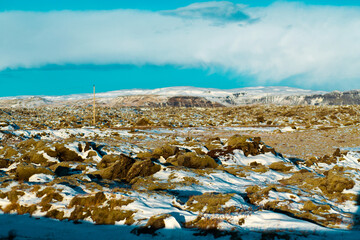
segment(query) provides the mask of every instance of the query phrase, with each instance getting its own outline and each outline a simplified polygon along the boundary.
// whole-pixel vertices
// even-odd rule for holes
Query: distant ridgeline
[[[257,104],[294,105],[356,105],[360,104],[360,90],[354,90],[342,92],[336,91],[328,93],[326,92],[306,90],[287,87],[260,87],[233,89],[226,90],[206,88],[184,87],[171,87],[149,90],[141,90],[137,89],[131,90],[123,90],[101,93],[96,93],[96,101],[98,106],[121,107],[218,107]],[[92,105],[92,98],[91,94],[76,94],[78,95],[56,96],[28,96],[8,97],[0,98],[0,107],[4,108],[9,107],[38,107],[47,105],[64,106],[81,106]]]

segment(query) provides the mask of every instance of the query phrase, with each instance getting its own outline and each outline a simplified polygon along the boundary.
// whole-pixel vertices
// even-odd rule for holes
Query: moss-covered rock
[[[97,164],[97,168],[99,169],[103,169],[108,167],[112,165],[116,162],[118,161],[122,162],[126,165],[131,164],[135,162],[135,160],[123,154],[118,155],[112,154],[107,155],[103,156],[101,161]]]
[[[218,165],[214,159],[207,155],[198,155],[197,153],[193,152],[188,152],[177,156],[174,161],[172,161],[173,164],[190,168],[200,169],[209,168],[216,168]]]
[[[141,118],[134,124],[137,126],[150,126],[154,123],[147,118],[145,117]]]
[[[50,169],[43,167],[39,167],[32,164],[31,164],[21,163],[23,164],[19,164],[16,169],[16,174],[15,179],[17,180],[28,181],[31,176],[35,174],[43,173],[45,174],[54,175],[54,174]]]
[[[355,185],[355,181],[343,175],[336,171],[330,171],[326,173],[326,177],[319,182],[319,187],[322,191],[323,193],[327,194],[340,193],[344,191],[342,190],[348,189],[352,189]]]
[[[90,150],[87,155],[87,158],[90,158],[98,156],[97,152],[92,150]]]
[[[175,146],[165,145],[164,146],[157,148],[155,148],[153,152],[153,156],[154,158],[158,158],[162,156],[163,157],[166,159],[169,157],[174,155],[178,153],[179,152],[179,148]]]
[[[141,161],[135,162],[129,170],[126,177],[126,180],[129,182],[133,179],[137,177],[144,177],[152,175],[159,171],[160,171],[161,167],[159,165],[155,164],[150,160],[144,160],[146,161]]]
[[[130,170],[134,164],[135,160],[123,154],[118,156],[114,155],[110,155],[109,157],[104,156],[102,160],[98,165],[98,166],[101,170],[94,172],[94,174],[98,174],[104,179],[108,179],[112,180],[117,179],[126,179]]]
[[[146,225],[146,227],[151,228],[158,229],[165,228],[165,219],[171,215],[165,214],[162,215],[158,216],[152,216],[148,221]]]
[[[104,203],[107,199],[107,198],[104,193],[100,192],[99,192],[94,195],[82,196],[75,196],[70,202],[68,206],[68,208],[71,208],[75,206],[81,206],[89,208],[91,207],[98,206]]]
[[[250,142],[250,136],[239,135],[235,135],[231,137],[230,137],[227,142],[228,146],[231,146],[233,148],[240,148],[247,145],[248,142]]]
[[[47,161],[47,159],[40,153],[35,152],[37,151],[32,151],[27,153],[26,152],[23,156],[23,159],[27,162],[32,163],[44,165],[46,165]]]
[[[286,172],[292,169],[294,167],[290,166],[287,166],[284,162],[278,161],[280,162],[275,162],[269,165],[269,168],[276,171],[282,172]]]
[[[4,157],[2,158],[9,159],[10,159],[17,156],[20,153],[17,150],[9,146],[5,146],[1,149],[0,150],[0,155]]]
[[[6,168],[10,166],[12,163],[13,162],[8,159],[0,159],[0,170],[2,168]]]
[[[54,145],[56,154],[54,157],[58,158],[60,162],[61,161],[68,161],[81,162],[85,160],[75,152],[69,149],[63,144],[60,144],[58,143]],[[51,153],[47,155],[54,155],[54,154],[50,152]]]
[[[131,232],[137,235],[144,234],[150,234],[154,236],[158,235],[155,232],[160,229],[165,228],[165,219],[171,216],[170,214],[160,214],[162,215],[158,215],[150,217],[146,225],[145,226],[133,229]]]
[[[270,152],[276,155],[276,153],[274,149],[267,146],[261,142],[261,138],[260,137],[256,137],[252,138],[248,136],[239,135],[235,135],[231,137],[230,137],[227,142],[227,146],[222,148],[216,149],[211,150],[206,154],[213,158],[217,158],[220,156],[222,156],[233,153],[233,151],[237,149],[243,151],[243,152],[246,157],[250,155],[254,156],[265,153]]]
[[[64,212],[62,211],[56,210],[58,209],[54,209],[49,211],[48,211],[45,216],[45,217],[57,219],[61,221],[64,219]]]
[[[104,207],[100,208],[95,208],[92,212],[91,218],[96,224],[107,225],[111,225],[115,224],[115,222],[127,219],[132,217],[133,213],[133,211],[123,210],[115,210],[107,207]]]

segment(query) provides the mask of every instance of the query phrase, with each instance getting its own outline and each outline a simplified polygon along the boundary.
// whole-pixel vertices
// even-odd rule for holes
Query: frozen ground
[[[91,233],[91,240],[101,236],[115,240],[115,231],[127,238],[151,238],[155,236],[161,238],[194,238],[199,234],[206,238],[240,236],[247,239],[259,239],[270,233],[270,237],[288,235],[295,239],[309,238],[314,239],[323,239],[331,237],[354,238],[357,233],[345,229],[352,229],[356,224],[354,217],[357,213],[356,197],[360,189],[359,161],[360,154],[355,152],[338,153],[329,160],[319,159],[317,163],[295,162],[268,148],[257,140],[234,138],[213,141],[214,154],[200,143],[187,143],[184,138],[178,137],[177,142],[172,149],[179,149],[177,154],[162,152],[150,157],[152,165],[159,167],[155,173],[139,175],[132,179],[110,178],[93,178],[97,174],[103,176],[99,164],[103,163],[104,156],[111,154],[117,156],[121,154],[139,158],[136,162],[149,161],[139,155],[141,151],[153,155],[157,150],[149,151],[134,144],[126,143],[126,139],[140,137],[144,142],[164,139],[162,134],[186,134],[189,129],[178,129],[174,130],[158,129],[133,132],[126,130],[104,130],[84,128],[80,129],[36,130],[11,130],[12,136],[27,139],[14,145],[2,146],[1,155],[10,161],[8,166],[1,169],[1,192],[0,205],[3,211],[0,231],[3,237],[9,234],[15,234],[17,239],[37,238],[52,239],[76,238],[87,232]],[[110,211],[122,211],[128,213],[132,218],[122,217],[114,220],[115,226],[98,226],[90,223],[104,224],[94,214],[95,210],[109,207],[113,199],[128,202],[110,207]],[[201,149],[197,156],[212,156],[217,162],[217,166],[200,168],[181,164],[178,156],[197,151]],[[72,203],[77,196],[90,197],[97,193],[104,193],[105,200],[96,205],[89,205],[90,215],[74,215],[78,207]],[[105,140],[107,136],[112,136],[114,132],[125,141],[115,146],[110,145],[100,149],[75,138],[80,136],[85,139],[100,139]],[[35,173],[27,179],[19,179],[22,161],[37,168],[49,168],[49,173]],[[59,155],[50,156],[53,152],[60,151],[55,142],[62,143],[65,148],[80,159],[67,159]],[[299,182],[285,184],[285,180],[303,173],[312,174],[299,181],[309,182],[307,186]],[[149,218],[162,216],[164,225],[159,229],[148,226]],[[29,213],[21,216],[13,215],[22,211],[22,207],[39,206]],[[57,193],[59,198],[44,200],[50,193],[38,194],[51,188],[51,194]],[[67,176],[63,176],[56,171],[61,166],[69,169]],[[324,185],[335,185],[336,190],[330,193],[323,189]],[[37,163],[29,152],[41,155],[44,159]],[[330,176],[333,172],[342,176],[333,183]],[[152,233],[145,233],[137,229],[150,228]],[[242,142],[239,146],[231,145],[234,140]],[[350,187],[338,187],[337,184],[350,184]],[[322,181],[323,185],[315,184],[310,181]],[[61,220],[48,220],[44,216],[56,218]],[[205,128],[199,128],[195,131],[209,131]],[[272,128],[265,128],[261,131],[272,131]],[[33,231],[35,225],[42,231]],[[240,130],[238,127],[224,130]],[[258,131],[257,127],[246,130]],[[253,152],[247,153],[249,145]],[[16,151],[11,157],[10,151]],[[104,169],[116,171],[110,167]],[[217,202],[209,203],[215,198]],[[202,161],[200,157],[194,161]],[[61,217],[53,212],[61,213]],[[256,185],[255,191],[250,190]],[[274,166],[280,163],[280,167]]]
[[[359,226],[360,154],[357,146],[337,149],[330,145],[331,154],[302,158],[292,157],[268,145],[257,136],[273,137],[300,134],[312,136],[318,131],[329,132],[324,126],[342,130],[342,138],[356,135],[357,124],[354,117],[348,114],[349,108],[342,113],[311,128],[305,126],[303,119],[294,117],[290,111],[285,114],[290,117],[282,121],[274,109],[273,120],[278,119],[277,124],[237,125],[240,117],[231,113],[232,109],[222,109],[220,116],[226,116],[228,123],[218,126],[207,126],[209,118],[205,109],[197,111],[180,109],[177,120],[178,127],[152,126],[113,127],[117,123],[115,113],[104,111],[100,121],[108,124],[99,128],[89,127],[80,117],[70,121],[51,119],[53,112],[40,112],[24,110],[4,112],[0,127],[0,239],[73,239],[78,238],[103,239],[154,239],[193,239],[197,238],[212,239],[357,239]],[[135,118],[136,124],[146,115],[154,119],[161,114],[159,110],[132,109],[128,119]],[[353,124],[349,126],[341,125],[340,116]],[[174,115],[177,109],[165,110],[168,116]],[[46,119],[46,125],[38,125]],[[215,113],[210,117],[216,121]],[[67,123],[66,127],[61,127],[61,123]],[[82,112],[78,109],[74,113]]]

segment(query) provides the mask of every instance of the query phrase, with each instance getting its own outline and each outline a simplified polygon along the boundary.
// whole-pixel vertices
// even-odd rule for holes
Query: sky
[[[91,92],[93,83],[100,92],[115,90],[138,88],[155,88],[175,86],[189,86],[227,89],[254,86],[285,86],[326,91],[360,89],[360,2],[351,0],[329,0],[283,1],[261,0],[224,1],[182,0],[163,1],[157,0],[104,0],[100,1],[88,0],[33,0],[0,0],[0,96],[33,95],[59,95]]]

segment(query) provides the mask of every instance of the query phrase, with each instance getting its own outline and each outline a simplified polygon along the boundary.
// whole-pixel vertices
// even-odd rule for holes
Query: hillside
[[[171,87],[148,90],[138,89],[114,91],[96,94],[98,104],[104,106],[131,107],[131,106],[142,107],[163,107],[167,106],[194,107],[209,107],[236,106],[254,104],[298,105],[340,105],[359,104],[360,100],[360,91],[356,90],[341,92],[336,91],[330,93],[286,87],[253,87],[233,89],[218,89],[206,88],[184,87]],[[73,94],[75,95],[55,96],[28,96],[6,97],[0,98],[0,107],[34,107],[50,105],[57,106],[80,106],[86,104],[91,104],[92,94]]]

